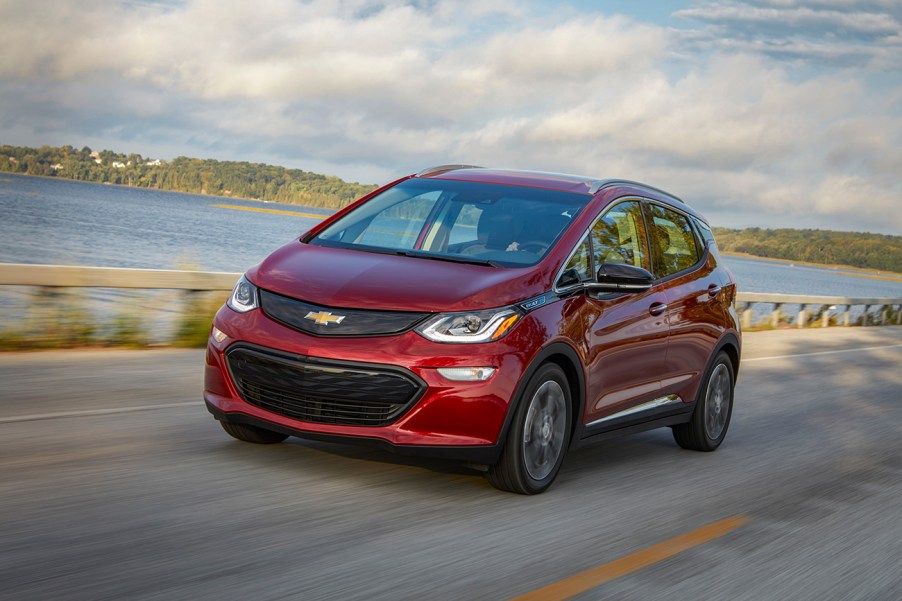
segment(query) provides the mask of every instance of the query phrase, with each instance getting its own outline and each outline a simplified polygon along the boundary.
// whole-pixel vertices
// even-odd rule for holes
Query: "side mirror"
[[[654,275],[642,268],[627,264],[604,263],[598,270],[596,281],[585,285],[587,289],[602,292],[639,292],[647,290],[651,287],[655,279]]]

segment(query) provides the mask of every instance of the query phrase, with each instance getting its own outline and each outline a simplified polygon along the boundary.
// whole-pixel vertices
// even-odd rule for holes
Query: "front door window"
[[[646,247],[644,227],[640,203],[636,201],[626,201],[613,207],[597,220],[591,231],[592,242],[596,269],[605,263],[628,264],[648,270],[650,269]]]

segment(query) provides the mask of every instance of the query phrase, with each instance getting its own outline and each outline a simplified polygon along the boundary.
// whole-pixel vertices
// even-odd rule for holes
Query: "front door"
[[[620,421],[642,416],[653,409],[655,401],[661,397],[660,382],[666,367],[668,328],[666,313],[666,297],[660,285],[641,293],[587,295],[583,309],[586,326],[587,396],[584,423],[590,426],[617,425]],[[649,252],[640,200],[628,200],[619,203],[607,210],[594,224],[589,237],[594,270],[606,263],[624,263],[650,270]]]

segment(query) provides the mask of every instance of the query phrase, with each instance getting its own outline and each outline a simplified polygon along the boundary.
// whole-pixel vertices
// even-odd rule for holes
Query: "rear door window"
[[[689,268],[696,264],[700,257],[700,246],[691,226],[689,218],[677,212],[656,204],[647,203],[649,218],[650,236],[655,273],[660,279]]]

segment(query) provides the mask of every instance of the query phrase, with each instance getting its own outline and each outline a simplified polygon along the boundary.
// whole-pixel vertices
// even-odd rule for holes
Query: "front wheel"
[[[700,388],[694,411],[689,423],[672,427],[674,439],[683,448],[701,451],[713,451],[722,443],[730,423],[734,393],[734,372],[732,364],[726,353],[722,352],[716,358]]]
[[[500,460],[496,465],[490,466],[487,476],[492,485],[502,490],[523,494],[536,494],[544,491],[552,484],[561,466],[570,437],[571,421],[571,398],[566,376],[561,368],[555,364],[549,363],[541,367],[530,379],[515,413]]]

